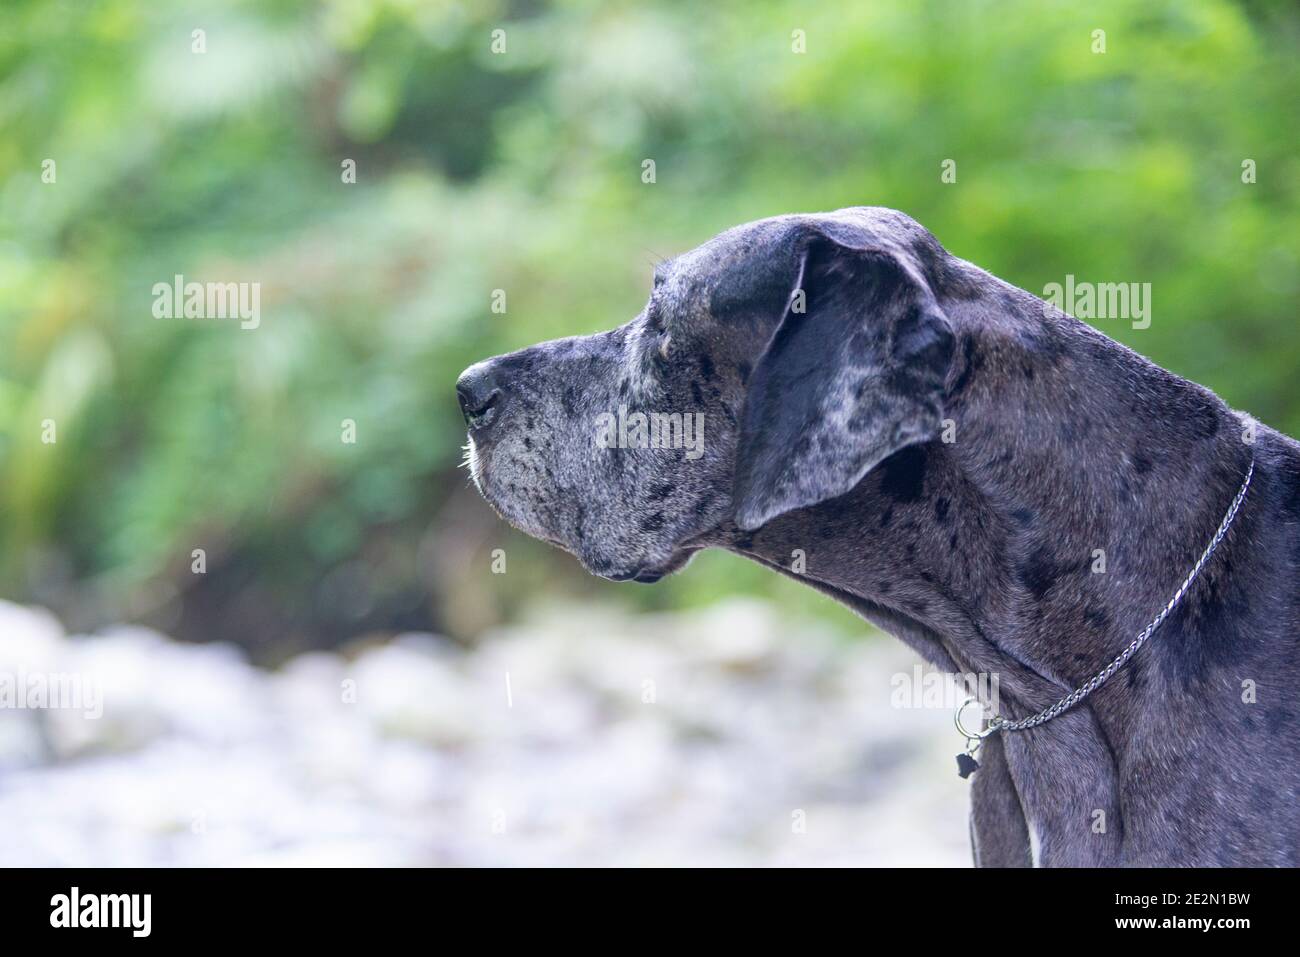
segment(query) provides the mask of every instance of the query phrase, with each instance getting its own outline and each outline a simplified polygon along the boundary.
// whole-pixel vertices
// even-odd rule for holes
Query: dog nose
[[[456,389],[459,402],[466,424],[470,429],[479,430],[486,428],[498,415],[503,399],[503,393],[490,362],[479,363],[465,370],[458,379]]]

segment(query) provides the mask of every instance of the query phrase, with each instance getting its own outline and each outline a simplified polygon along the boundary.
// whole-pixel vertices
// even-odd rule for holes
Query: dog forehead
[[[705,282],[735,270],[743,271],[764,266],[772,254],[795,244],[807,218],[799,216],[782,216],[742,224],[723,231],[699,246],[673,259],[667,266],[664,278],[669,281],[695,277]]]
[[[740,312],[786,295],[798,264],[797,240],[799,233],[798,217],[787,216],[752,222],[728,229],[704,243],[661,264],[656,270],[653,302],[670,328],[677,330],[698,329],[701,324],[730,321]]]
[[[799,238],[804,233],[805,217],[785,216],[748,223],[726,230],[701,245],[662,264],[656,275],[655,300],[667,317],[669,326],[683,330],[713,323],[729,324],[759,316],[768,317],[780,309],[797,276],[801,254]]]

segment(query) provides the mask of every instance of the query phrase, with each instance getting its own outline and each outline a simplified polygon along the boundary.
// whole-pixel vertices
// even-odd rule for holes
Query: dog
[[[572,553],[590,572],[615,581],[657,582],[706,547],[728,549],[825,593],[908,644],[938,669],[997,677],[1002,720],[1024,720],[1089,682],[1165,607],[1225,521],[1227,532],[1150,639],[1089,696],[1035,727],[986,736],[972,783],[971,832],[977,866],[1297,865],[1300,857],[1300,443],[1232,410],[1211,391],[1164,370],[1064,312],[949,253],[918,222],[888,208],[858,207],[822,214],[780,216],[739,226],[657,267],[647,305],[633,320],[609,332],[548,342],[472,365],[455,386],[469,432],[468,463],[480,493],[510,524]],[[685,448],[686,423],[696,423],[703,441]]]

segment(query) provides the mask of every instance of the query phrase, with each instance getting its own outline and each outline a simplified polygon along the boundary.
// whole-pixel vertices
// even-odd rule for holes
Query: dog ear
[[[749,531],[788,511],[805,507],[849,492],[871,468],[902,447],[932,438],[940,428],[944,384],[953,356],[953,333],[928,284],[896,253],[879,247],[853,248],[820,233],[808,239],[785,313],[751,376],[741,418],[736,470],[736,523]]]

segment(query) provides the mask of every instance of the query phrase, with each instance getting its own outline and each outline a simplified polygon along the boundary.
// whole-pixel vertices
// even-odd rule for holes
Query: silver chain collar
[[[954,720],[959,731],[968,741],[968,754],[973,754],[983,739],[993,734],[1004,731],[1022,731],[1038,726],[1060,715],[1086,698],[1110,678],[1135,654],[1172,612],[1183,598],[1230,528],[1246,495],[1253,476],[1255,461],[1253,455],[1243,482],[1210,542],[1173,596],[1159,613],[1120,654],[1087,682],[1046,709],[1027,718],[1016,721],[1008,720],[998,715],[993,717],[983,731],[970,731],[961,722],[962,711],[975,701],[970,698],[958,708]]]

